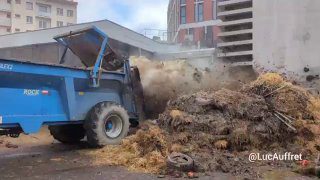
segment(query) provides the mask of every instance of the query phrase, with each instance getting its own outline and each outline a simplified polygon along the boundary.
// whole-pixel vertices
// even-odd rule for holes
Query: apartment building
[[[0,0],[0,35],[12,33],[32,31],[34,30],[65,26],[77,23],[77,7],[78,3],[72,0]]]
[[[195,46],[199,48],[211,48],[216,46],[218,40],[217,35],[219,33],[219,29],[216,25],[221,21],[217,19],[217,4],[218,0],[170,0],[169,2],[167,19],[168,25],[168,42],[179,43],[188,46]]]

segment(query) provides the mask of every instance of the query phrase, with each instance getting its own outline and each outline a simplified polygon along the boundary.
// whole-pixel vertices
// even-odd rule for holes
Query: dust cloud
[[[241,86],[242,82],[254,80],[256,77],[253,72],[243,73],[243,71],[236,70],[222,71],[211,70],[215,68],[209,67],[202,69],[193,66],[185,60],[168,61],[164,62],[156,61],[150,61],[149,59],[142,57],[131,57],[131,63],[139,68],[145,97],[145,110],[147,118],[157,118],[158,114],[162,113],[165,109],[169,101],[175,99],[183,94],[189,94],[200,91],[213,91],[221,89],[221,88],[236,89]]]

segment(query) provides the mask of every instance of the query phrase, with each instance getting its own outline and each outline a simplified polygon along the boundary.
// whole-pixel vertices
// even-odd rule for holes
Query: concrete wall
[[[64,47],[56,43],[49,43],[47,44],[36,45],[22,46],[24,47],[8,48],[0,49],[0,59],[11,59],[23,61],[28,61],[38,63],[59,64],[64,51]],[[64,65],[74,67],[81,67],[83,66],[79,58],[76,56],[70,51],[68,51],[65,57],[65,61]]]
[[[253,25],[253,35],[254,67],[259,71],[276,71],[281,73],[285,73],[289,76],[304,80],[307,75],[316,75],[320,74],[320,0],[253,0],[253,16],[254,20]],[[311,70],[307,74],[304,70],[305,66]]]

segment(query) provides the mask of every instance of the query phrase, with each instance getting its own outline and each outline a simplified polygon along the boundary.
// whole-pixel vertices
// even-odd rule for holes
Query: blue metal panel
[[[96,28],[93,28],[104,37],[103,43],[93,71],[63,67],[54,65],[36,64],[32,63],[7,60],[0,60],[0,128],[4,128],[21,127],[25,133],[37,133],[43,124],[66,124],[83,123],[88,113],[96,104],[107,101],[120,104],[126,108],[130,114],[135,114],[136,112],[132,97],[132,90],[130,84],[130,68],[129,63],[125,64],[124,69],[124,73],[114,72],[103,72],[98,78],[98,74],[104,54],[105,49],[108,44],[107,36]],[[92,77],[94,81],[93,86],[95,87],[90,86]]]
[[[66,94],[65,95],[66,99],[64,99],[67,104],[67,108],[70,120],[76,120],[76,105],[75,96],[74,83],[73,78],[67,77],[65,79],[64,87],[65,87],[64,91],[61,92]]]
[[[7,72],[12,72],[28,74],[41,75],[51,76],[64,77],[70,77],[88,79],[90,78],[90,71],[88,70],[82,70],[64,67],[60,66],[52,65],[37,64],[24,62],[3,60],[0,59],[0,71]],[[123,80],[125,74],[120,72],[109,72],[105,73],[102,73],[101,78],[102,79],[112,79]],[[11,68],[1,68],[3,66],[7,66]]]
[[[37,132],[45,121],[67,121],[68,119],[61,105],[61,100],[60,96],[58,92],[54,90],[44,90],[50,92],[50,94],[42,94],[42,90],[38,89],[20,89],[4,88],[0,88],[0,114],[2,118],[2,124],[19,124],[26,133],[33,133]]]
[[[2,123],[0,127],[20,125],[25,133],[34,133],[38,131],[42,124],[47,123],[56,123],[70,121],[83,121],[92,107],[101,102],[109,101],[124,105],[130,113],[132,109],[130,106],[126,107],[127,103],[123,104],[122,90],[124,85],[125,74],[121,73],[103,73],[101,81],[101,87],[97,88],[90,87],[87,82],[89,82],[88,75],[89,71],[70,69],[62,67],[42,65],[38,65],[30,63],[21,63],[13,61],[0,60],[0,64],[4,61],[7,65],[8,69],[0,69],[0,117],[2,117]],[[42,94],[43,90],[48,92],[48,94]],[[75,86],[80,90],[75,91]],[[77,83],[74,82],[76,77]]]

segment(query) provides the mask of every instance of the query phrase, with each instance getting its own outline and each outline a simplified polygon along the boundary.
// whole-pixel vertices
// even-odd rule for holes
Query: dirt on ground
[[[317,137],[320,133],[319,124],[320,101],[318,97],[313,96],[304,89],[288,82],[278,74],[269,73],[259,77],[256,81],[244,85],[237,91],[223,89],[216,91],[202,91],[187,95],[183,95],[168,102],[166,109],[154,123],[143,124],[136,134],[128,137],[120,146],[107,147],[103,150],[91,151],[90,155],[96,158],[95,163],[101,164],[105,163],[124,166],[132,170],[148,173],[167,174],[177,173],[168,167],[166,162],[169,154],[173,152],[183,153],[190,156],[195,161],[194,172],[205,174],[212,172],[220,172],[229,173],[233,175],[253,179],[262,178],[265,172],[260,171],[262,167],[270,167],[287,168],[302,173],[314,174],[313,170],[307,169],[315,165],[314,160],[318,156],[320,143]],[[248,157],[251,152],[269,153],[273,152],[280,153],[291,152],[295,154],[301,153],[304,159],[309,162],[307,167],[296,161],[257,162],[253,163],[248,161]]]

